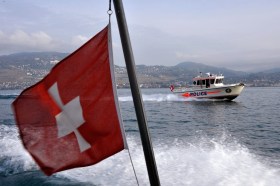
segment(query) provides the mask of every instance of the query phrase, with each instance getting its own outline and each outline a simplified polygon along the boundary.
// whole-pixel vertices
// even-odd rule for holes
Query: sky
[[[280,0],[274,0],[152,0],[123,0],[123,3],[136,64],[173,66],[188,61],[202,63],[208,65],[250,72],[280,67]],[[105,27],[109,20],[107,12],[110,0],[5,0],[0,0],[0,56],[20,52],[30,52],[53,51],[71,53]],[[112,17],[112,30],[114,61],[116,65],[125,66],[115,13]]]

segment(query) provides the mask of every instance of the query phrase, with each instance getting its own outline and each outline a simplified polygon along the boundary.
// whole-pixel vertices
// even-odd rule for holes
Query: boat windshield
[[[223,78],[213,79],[215,78],[208,78],[204,79],[200,79],[196,80],[193,81],[193,85],[201,86],[202,85],[206,85],[206,87],[210,87],[210,84],[219,84],[223,83]]]
[[[219,84],[223,83],[223,79],[216,79],[216,82],[214,83]]]

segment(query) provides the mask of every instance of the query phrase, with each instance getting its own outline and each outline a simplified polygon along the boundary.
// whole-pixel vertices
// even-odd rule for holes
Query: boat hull
[[[227,85],[220,86],[222,87],[208,88],[195,88],[197,89],[191,88],[181,88],[173,89],[173,93],[189,98],[208,99],[230,100],[232,100],[239,96],[242,91],[244,87],[244,84],[242,83],[239,84]]]

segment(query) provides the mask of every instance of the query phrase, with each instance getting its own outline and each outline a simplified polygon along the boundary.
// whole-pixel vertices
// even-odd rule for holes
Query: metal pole
[[[151,186],[159,186],[160,184],[159,178],[153,151],[148,129],[144,110],[140,90],[139,88],[135,71],[135,63],[128,31],[122,0],[113,0],[115,9],[116,16],[118,24],[124,55],[128,74],[128,76],[132,93],[133,100],[135,108],[137,120],[138,120],[138,125],[142,143],[147,168],[150,182]]]

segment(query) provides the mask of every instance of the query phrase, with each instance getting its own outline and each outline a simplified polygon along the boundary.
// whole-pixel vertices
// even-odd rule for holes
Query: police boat
[[[223,84],[224,78],[223,74],[218,75],[209,73],[204,74],[203,76],[201,72],[200,75],[197,76],[193,78],[193,83],[191,86],[185,87],[177,87],[177,88],[172,85],[171,84],[170,89],[173,93],[189,98],[198,98],[211,99],[228,100],[230,101],[234,99],[238,96],[239,96],[243,89],[244,89],[245,85],[244,83],[228,84]]]

